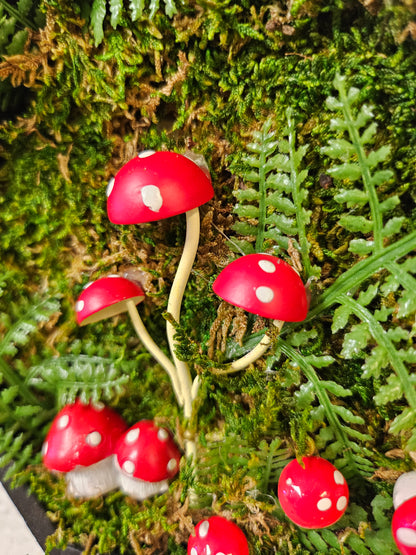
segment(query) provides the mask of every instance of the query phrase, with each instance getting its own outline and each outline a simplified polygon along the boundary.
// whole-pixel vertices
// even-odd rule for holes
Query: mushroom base
[[[168,480],[164,480],[157,482],[149,482],[128,476],[121,471],[120,470],[119,483],[120,489],[126,494],[139,501],[146,499],[155,495],[161,494],[167,491],[169,486]]]
[[[88,467],[79,466],[66,474],[67,488],[67,492],[71,497],[80,498],[94,498],[106,493],[118,487],[118,475],[114,459],[114,454]]]

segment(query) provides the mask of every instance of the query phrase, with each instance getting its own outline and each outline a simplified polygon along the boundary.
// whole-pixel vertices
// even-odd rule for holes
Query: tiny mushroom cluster
[[[112,409],[101,404],[83,403],[77,399],[75,403],[65,406],[56,416],[48,433],[42,449],[43,463],[51,471],[65,474],[67,483],[67,491],[70,496],[84,499],[96,497],[118,488],[131,497],[140,500],[162,493],[168,489],[169,480],[178,473],[181,454],[171,434],[166,428],[157,426],[152,420],[143,420],[129,428],[124,420]]]
[[[416,471],[411,471],[403,474],[398,478],[394,486],[393,493],[393,498],[394,512],[392,522],[392,531],[395,542],[400,552],[404,555],[416,555]]]
[[[278,496],[281,507],[287,517],[300,527],[311,529],[323,528],[334,524],[344,513],[347,507],[349,498],[349,490],[345,479],[341,472],[330,462],[318,456],[303,456],[300,462],[294,458],[283,470],[278,481]]]

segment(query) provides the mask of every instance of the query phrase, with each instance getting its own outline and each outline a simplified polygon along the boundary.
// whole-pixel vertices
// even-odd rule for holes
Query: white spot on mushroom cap
[[[141,190],[141,194],[144,205],[154,212],[158,212],[162,206],[163,202],[163,198],[161,194],[160,189],[155,185],[145,185]]]
[[[145,158],[150,156],[156,153],[154,152],[156,151],[149,149],[147,150],[145,150],[138,153],[138,157],[141,158]]]
[[[191,555],[198,555],[197,551],[195,547],[194,546],[191,550]]]
[[[106,190],[106,196],[109,197],[113,189],[115,181],[115,179],[113,176],[108,182]]]
[[[95,404],[94,402],[94,407],[97,411],[101,412],[105,407],[104,403],[100,402],[96,402]]]
[[[396,534],[398,541],[409,547],[416,547],[416,531],[410,528],[405,527],[401,527],[397,530]]]
[[[101,443],[102,439],[101,435],[98,431],[94,431],[87,435],[86,439],[86,443],[92,447],[96,447]]]
[[[166,429],[160,428],[158,431],[157,436],[159,440],[165,442],[169,437],[169,435]]]
[[[132,461],[128,460],[124,462],[122,466],[123,470],[128,474],[131,475],[134,473],[135,469],[135,465]]]
[[[48,448],[48,443],[49,442],[45,441],[42,446],[41,455],[44,456],[47,454]]]
[[[273,273],[276,271],[276,267],[272,261],[268,260],[260,260],[258,263],[259,266],[264,272],[269,273]]]
[[[292,485],[293,483],[292,479],[290,478],[289,477],[286,481],[287,486],[288,485]]]
[[[125,442],[129,444],[134,443],[139,438],[140,434],[140,430],[139,428],[135,428],[128,431],[125,437]]]
[[[167,465],[167,469],[170,473],[171,472],[175,470],[176,470],[177,466],[177,460],[173,458],[171,459],[170,459]]]
[[[65,429],[68,426],[69,422],[69,414],[68,416],[67,414],[60,417],[57,422],[57,428],[61,430]]]
[[[82,311],[85,305],[84,301],[82,300],[78,300],[75,305],[75,311],[78,312]]]
[[[337,501],[336,506],[337,510],[342,511],[346,508],[347,504],[347,497],[345,496],[341,496]]]
[[[200,524],[198,532],[200,538],[205,538],[207,535],[209,531],[209,522],[206,520]]]
[[[273,300],[274,296],[274,292],[273,291],[270,287],[264,286],[260,286],[256,289],[255,294],[258,300],[263,303],[269,303]]]
[[[319,511],[326,511],[330,509],[332,505],[332,503],[330,499],[328,498],[323,498],[319,500],[317,504],[317,507]]]
[[[336,470],[334,472],[334,480],[336,484],[341,485],[345,483],[345,481],[344,477],[340,471]]]
[[[412,497],[416,497],[416,471],[412,471],[402,474],[396,481],[393,490],[393,503],[395,510],[405,501]]]
[[[212,555],[211,549],[209,545],[207,545],[206,548],[206,555]]]

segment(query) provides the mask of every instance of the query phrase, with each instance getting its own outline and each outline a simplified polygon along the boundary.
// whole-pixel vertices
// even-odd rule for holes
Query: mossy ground
[[[82,3],[44,0],[39,4],[46,23],[36,30],[30,29],[19,53],[4,50],[0,75],[6,84],[0,132],[0,229],[2,326],[4,330],[24,312],[28,298],[60,297],[60,310],[14,352],[1,354],[23,383],[30,367],[49,364],[52,356],[84,355],[102,357],[118,369],[109,383],[87,384],[85,374],[68,394],[67,385],[56,380],[43,389],[32,388],[42,404],[37,430],[10,410],[10,399],[4,393],[0,407],[0,423],[15,422],[32,450],[17,479],[26,481],[58,528],[49,545],[83,544],[86,553],[186,553],[186,541],[199,517],[215,512],[233,518],[245,531],[253,553],[394,553],[390,530],[392,484],[401,471],[412,468],[413,453],[404,451],[403,437],[388,435],[388,425],[402,401],[377,407],[373,400],[379,382],[362,379],[362,359],[342,360],[342,336],[330,334],[332,311],[311,325],[308,355],[333,354],[339,364],[319,370],[321,380],[331,379],[352,391],[347,407],[366,422],[359,428],[373,438],[367,445],[374,470],[372,477],[351,487],[352,504],[347,517],[327,532],[306,535],[290,524],[279,509],[276,493],[277,476],[288,457],[314,451],[321,424],[311,418],[312,406],[295,395],[304,378],[289,360],[268,368],[264,359],[240,374],[224,376],[208,370],[206,356],[220,360],[239,352],[239,342],[262,329],[266,322],[224,306],[211,290],[212,280],[233,255],[226,237],[233,238],[235,191],[245,170],[243,156],[253,135],[269,118],[279,138],[286,125],[286,109],[292,108],[299,145],[310,144],[305,159],[311,219],[307,232],[312,264],[322,268],[315,292],[317,297],[357,260],[347,249],[351,233],[338,224],[343,209],[333,198],[339,184],[327,176],[329,161],[320,151],[334,135],[324,100],[334,94],[333,79],[338,72],[360,91],[360,103],[372,104],[378,130],[376,143],[392,145],[391,167],[396,177],[384,186],[382,195],[399,194],[401,202],[394,215],[406,217],[402,235],[414,231],[416,154],[415,114],[416,78],[415,10],[412,2],[317,1],[273,2],[220,0],[178,3],[176,15],[165,15],[162,5],[151,20],[145,14],[133,23],[126,10],[114,29],[106,18],[103,39],[98,45],[88,25],[89,12]],[[141,418],[154,418],[170,426],[183,446],[183,422],[164,372],[146,355],[125,317],[84,328],[76,327],[73,306],[84,284],[105,274],[128,272],[143,283],[148,296],[140,313],[156,341],[166,349],[163,313],[183,244],[185,225],[182,217],[140,226],[116,226],[107,221],[105,188],[109,178],[141,149],[170,149],[181,152],[188,148],[205,155],[212,174],[215,198],[201,209],[201,243],[182,307],[181,328],[183,347],[195,360],[193,371],[202,373],[203,383],[198,401],[199,473],[195,480],[186,464],[167,495],[139,504],[117,492],[88,503],[66,499],[64,483],[41,468],[39,450],[50,421],[64,395],[93,392],[117,408],[131,424]],[[191,485],[199,495],[200,507],[190,507],[187,493]],[[20,103],[10,103],[10,90],[18,92]],[[115,382],[128,371],[129,381]],[[3,372],[3,388],[10,386]]]

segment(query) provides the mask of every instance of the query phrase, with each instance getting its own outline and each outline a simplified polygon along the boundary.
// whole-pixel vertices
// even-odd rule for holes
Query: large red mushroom
[[[305,287],[297,272],[286,262],[275,256],[267,254],[248,254],[233,261],[224,268],[213,283],[213,291],[228,303],[265,318],[273,319],[273,323],[280,328],[284,322],[302,321],[307,317],[308,303]],[[265,353],[270,344],[270,337],[266,334],[255,348],[245,356],[231,364],[230,372],[243,369]]]
[[[65,406],[55,417],[42,448],[43,463],[50,470],[54,472],[65,473],[68,493],[73,497],[88,498],[95,497],[110,491],[118,486],[118,477],[114,463],[114,451],[117,441],[126,429],[128,424],[112,409],[101,404],[83,403],[77,399],[75,403]]]
[[[194,534],[189,538],[187,550],[187,555],[249,555],[249,551],[247,539],[241,529],[233,522],[221,516],[213,516],[200,522],[196,525]]]

